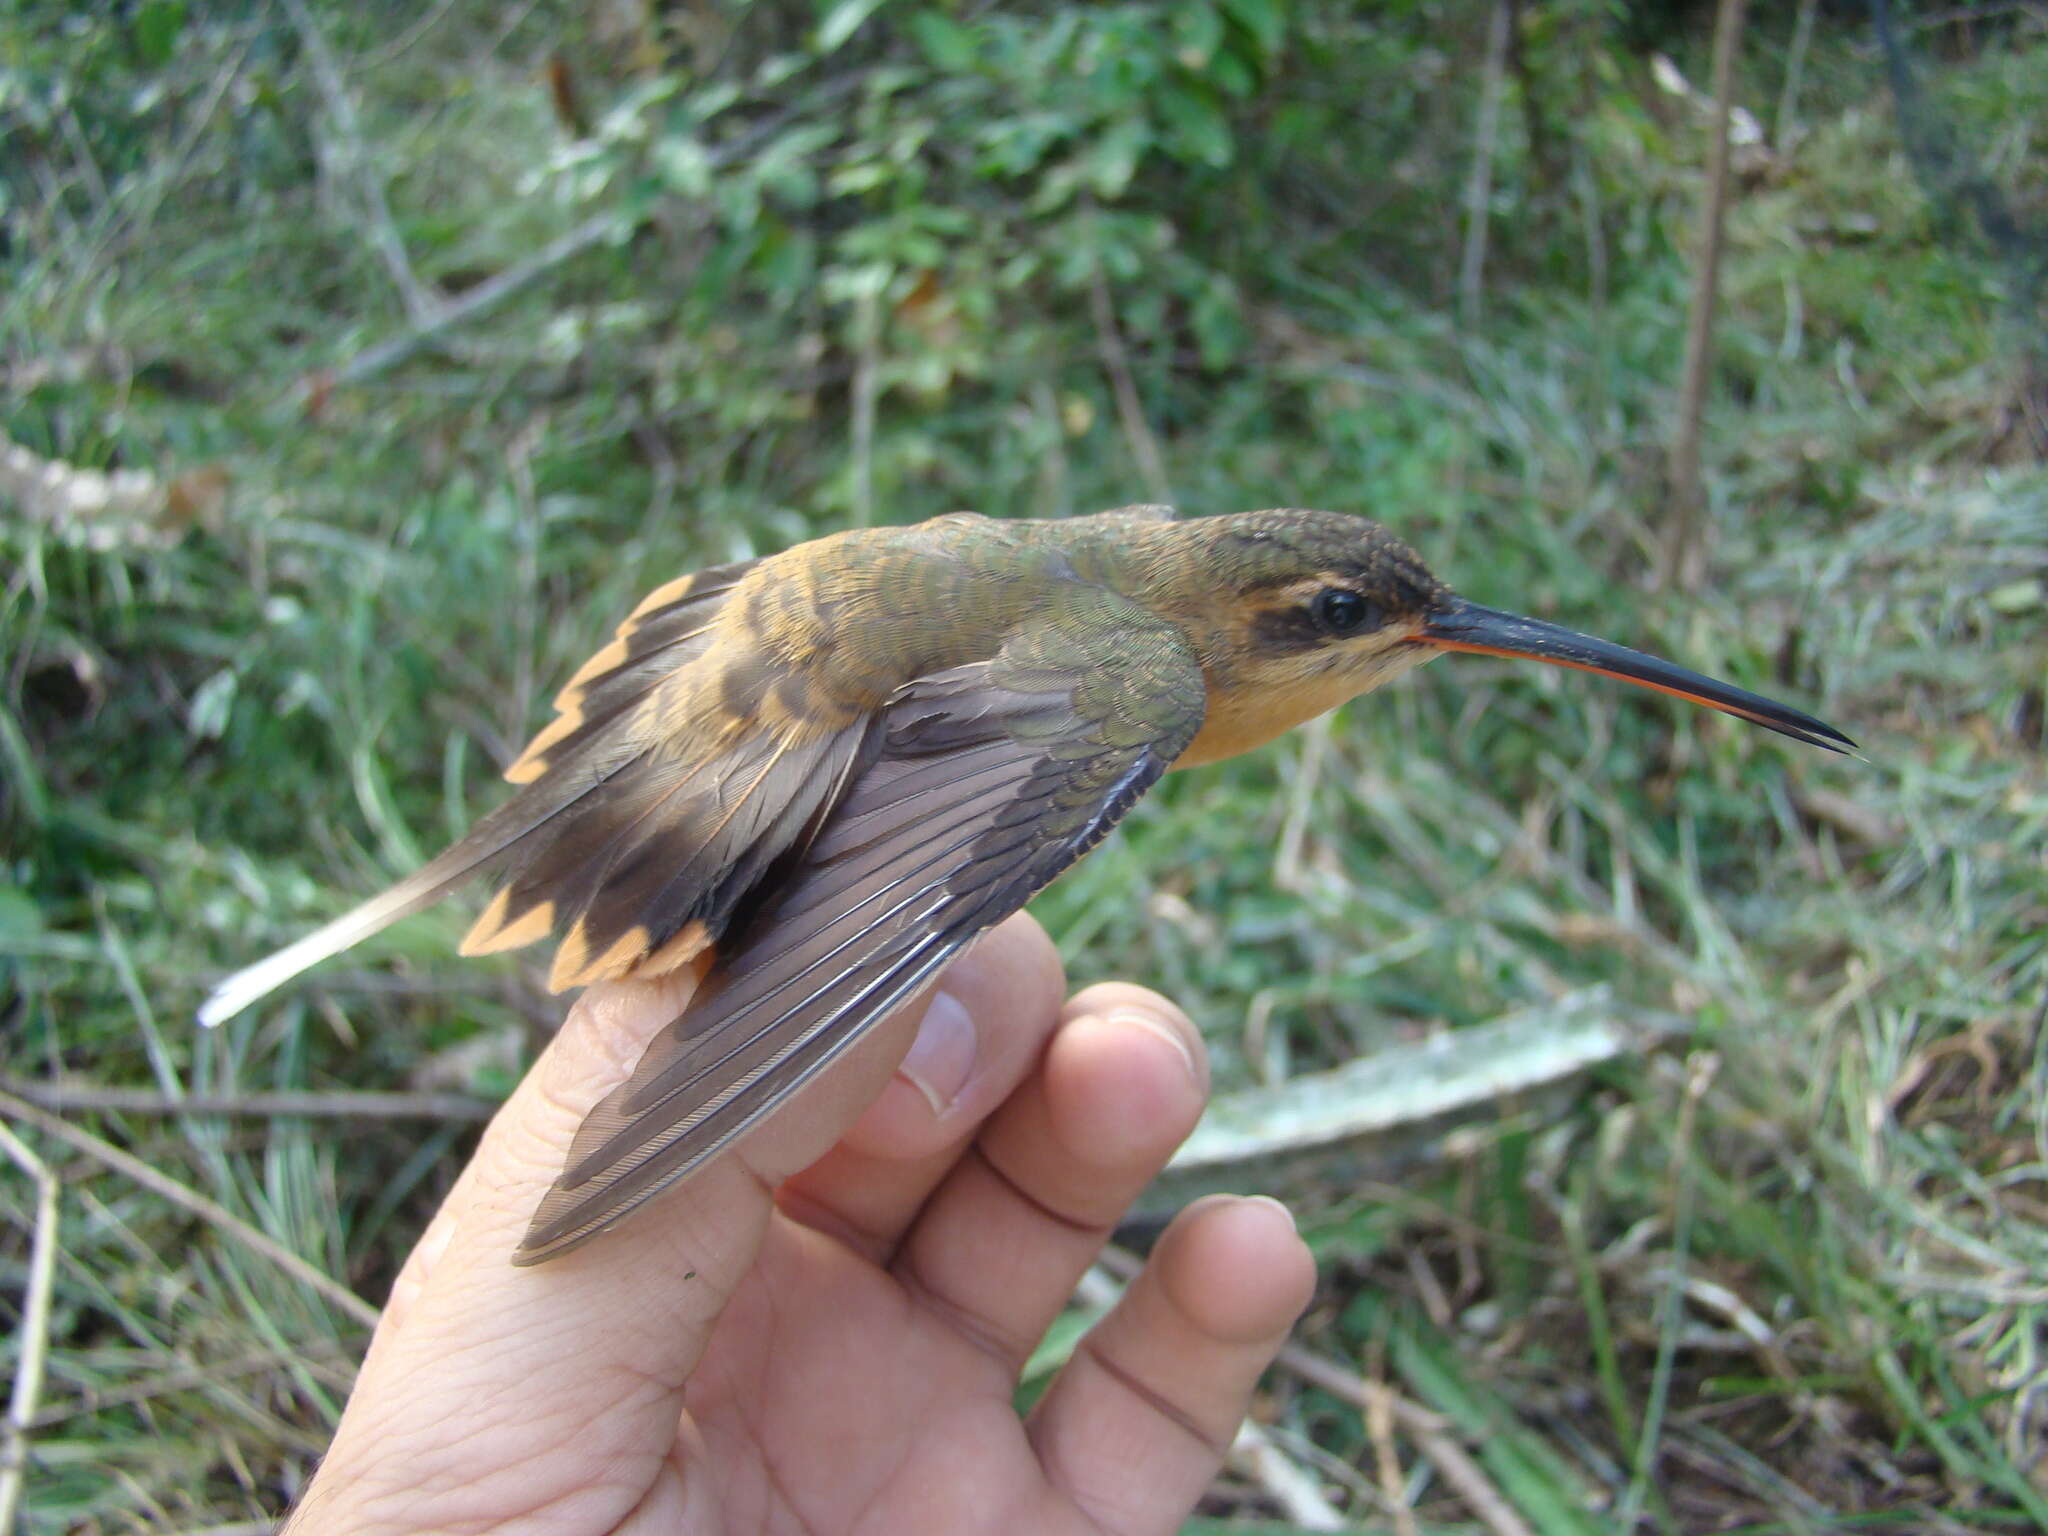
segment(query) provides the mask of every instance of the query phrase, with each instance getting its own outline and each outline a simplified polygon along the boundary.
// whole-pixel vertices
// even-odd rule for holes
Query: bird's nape
[[[1427,619],[1415,642],[1446,650],[1529,659],[1612,677],[1736,716],[1793,739],[1839,753],[1853,752],[1856,743],[1826,722],[1784,704],[1637,651],[1541,621],[1452,598]]]

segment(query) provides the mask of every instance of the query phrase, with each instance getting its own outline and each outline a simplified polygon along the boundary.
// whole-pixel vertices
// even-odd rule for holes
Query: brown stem
[[[9,1093],[0,1090],[0,1116],[28,1123],[188,1212],[321,1295],[365,1328],[375,1328],[379,1310],[294,1252],[208,1198],[96,1136]]]
[[[1712,124],[1706,180],[1699,218],[1699,251],[1689,317],[1675,436],[1669,458],[1668,479],[1674,514],[1666,550],[1664,579],[1687,590],[1695,589],[1704,573],[1705,557],[1702,530],[1704,499],[1700,458],[1705,401],[1713,355],[1713,326],[1724,237],[1728,176],[1728,145],[1735,62],[1744,18],[1745,0],[1719,0],[1714,39]]]
[[[1468,331],[1476,330],[1480,319],[1483,273],[1488,241],[1493,164],[1498,137],[1499,105],[1510,34],[1510,0],[1496,0],[1490,19],[1472,161],[1465,191],[1465,231],[1460,265],[1459,296],[1461,320]]]

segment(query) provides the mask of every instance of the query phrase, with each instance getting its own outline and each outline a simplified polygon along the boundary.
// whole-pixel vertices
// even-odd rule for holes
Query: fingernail
[[[1156,1014],[1140,1008],[1126,1006],[1111,1010],[1105,1017],[1107,1022],[1132,1025],[1141,1028],[1167,1042],[1179,1057],[1191,1079],[1201,1082],[1201,1075],[1192,1052],[1181,1032],[1169,1022]]]
[[[1287,1205],[1275,1198],[1265,1195],[1244,1197],[1248,1203],[1262,1204],[1278,1212],[1287,1222],[1290,1230],[1298,1230],[1293,1214]]]
[[[977,1048],[975,1027],[969,1011],[952,994],[942,991],[933,993],[915,1039],[897,1071],[925,1097],[935,1116],[942,1116],[958,1096],[972,1074]]]

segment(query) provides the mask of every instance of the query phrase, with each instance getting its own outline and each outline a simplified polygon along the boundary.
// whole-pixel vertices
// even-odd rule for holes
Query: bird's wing
[[[694,724],[716,708],[699,696],[704,679],[680,676],[671,685],[677,698],[659,697],[614,731],[646,748],[512,851],[500,888],[462,943],[463,954],[491,953],[550,937],[558,941],[548,983],[553,991],[634,974],[652,974],[687,962],[719,940],[770,869],[809,840],[849,782],[872,727],[866,718],[729,718],[723,731],[704,744],[687,740]]]
[[[1093,846],[1177,757],[1200,728],[1205,698],[1201,669],[1179,633],[1107,596],[1089,622],[1040,627],[1017,636],[992,659],[932,675],[904,687],[876,718],[847,788],[799,857],[721,943],[716,964],[684,1012],[650,1044],[628,1081],[594,1108],[577,1133],[563,1174],[541,1202],[517,1259],[537,1263],[580,1244],[719,1152],[911,995],[975,936],[1007,916]]]
[[[506,775],[523,786],[512,798],[482,818],[468,834],[410,875],[293,944],[223,980],[198,1013],[204,1024],[218,1024],[301,972],[437,901],[471,876],[511,866],[517,874],[550,848],[562,848],[565,829],[588,839],[594,809],[609,807],[616,830],[667,774],[671,785],[682,775],[679,766],[653,752],[658,741],[632,722],[666,690],[678,706],[654,711],[673,727],[688,701],[690,668],[708,649],[716,616],[753,561],[707,569],[678,579],[650,593],[621,626],[610,644],[587,662],[556,699],[557,719],[531,743]],[[465,944],[473,952],[571,931],[580,911],[562,903],[536,922],[533,901],[514,912],[503,892]],[[784,733],[792,739],[734,743],[738,753],[770,754],[781,767],[765,780],[771,789],[791,781],[799,767],[816,768],[852,746],[824,734]],[[601,956],[635,925],[628,920],[601,947],[583,952]]]
[[[612,641],[585,662],[552,701],[556,718],[530,741],[503,776],[515,784],[529,784],[568,758],[665,679],[709,648],[715,619],[726,598],[758,562],[750,560],[710,568],[673,580],[647,594],[616,630]]]

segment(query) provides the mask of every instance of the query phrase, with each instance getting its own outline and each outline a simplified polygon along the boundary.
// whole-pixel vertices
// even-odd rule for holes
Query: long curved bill
[[[1835,728],[1806,713],[1635,650],[1536,620],[1453,598],[1426,621],[1417,640],[1446,650],[1531,659],[1612,677],[1734,715],[1795,740],[1836,752],[1849,753],[1857,744]]]

